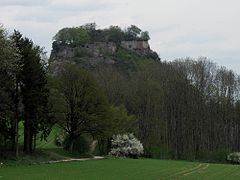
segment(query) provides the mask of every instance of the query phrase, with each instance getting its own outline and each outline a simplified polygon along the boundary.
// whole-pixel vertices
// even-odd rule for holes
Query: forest
[[[39,135],[44,142],[55,126],[62,128],[63,138],[59,143],[67,150],[71,152],[81,150],[81,140],[86,136],[98,142],[99,154],[105,155],[109,153],[111,146],[110,142],[114,134],[125,133],[133,133],[144,145],[144,157],[170,159],[225,161],[228,153],[240,151],[240,76],[231,70],[218,65],[206,57],[177,59],[173,61],[163,61],[152,56],[138,54],[133,51],[123,48],[119,45],[121,41],[146,41],[150,39],[148,33],[133,25],[125,29],[115,26],[111,26],[105,30],[97,29],[93,22],[82,26],[71,28],[64,28],[57,32],[53,39],[53,51],[58,51],[60,46],[76,48],[85,44],[102,41],[116,43],[117,47],[116,53],[103,55],[105,59],[110,59],[115,63],[108,63],[100,62],[91,66],[86,66],[80,61],[63,61],[57,68],[57,74],[51,71],[51,66],[55,66],[51,55],[49,60],[43,48],[37,45],[29,38],[24,36],[17,30],[10,34],[1,25],[0,30],[0,147],[0,158],[10,152],[17,156],[21,153],[31,154],[36,151],[36,141]],[[24,144],[19,143],[20,122],[24,127]]]

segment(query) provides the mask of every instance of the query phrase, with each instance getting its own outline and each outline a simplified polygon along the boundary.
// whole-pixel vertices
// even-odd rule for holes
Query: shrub
[[[232,163],[237,164],[239,164],[240,162],[240,152],[235,152],[233,153],[232,153],[227,156],[227,160]]]
[[[135,138],[133,134],[122,134],[124,135],[117,134],[119,135],[114,135],[112,141],[111,139],[112,148],[110,152],[110,156],[111,155],[119,157],[126,157],[137,158],[141,155],[142,155],[144,151],[143,146],[140,141]]]
[[[83,135],[79,137],[74,141],[73,145],[73,149],[71,149],[75,152],[81,153],[81,154],[85,153],[89,153],[90,147],[92,141],[91,140],[88,136],[84,135]],[[64,141],[63,145],[66,150],[69,150],[71,139],[70,141],[69,136],[66,136],[65,140]]]

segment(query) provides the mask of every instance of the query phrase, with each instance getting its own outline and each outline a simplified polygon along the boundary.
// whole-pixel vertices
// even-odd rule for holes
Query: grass
[[[73,152],[71,153],[65,150],[61,147],[59,147],[55,144],[55,140],[57,136],[62,134],[63,132],[56,124],[52,129],[52,130],[48,137],[47,136],[47,141],[43,140],[41,140],[41,134],[37,134],[36,147],[36,152],[35,152],[30,156],[23,154],[21,150],[20,150],[20,154],[17,160],[16,158],[15,158],[13,153],[11,152],[7,154],[7,152],[5,157],[0,157],[0,162],[3,162],[8,165],[35,164],[46,161],[55,160],[59,160],[73,158],[87,158],[94,157],[90,154],[86,153],[82,154],[77,152]],[[19,143],[20,149],[24,148],[23,147],[24,141],[24,126],[22,120],[19,124]]]
[[[149,180],[164,179],[212,179],[210,180],[219,179],[240,179],[240,166],[232,165],[212,164],[192,162],[180,161],[157,160],[149,159],[142,159],[138,160],[128,159],[106,159],[104,160],[98,160],[78,162],[74,162],[51,164],[43,164],[28,166],[6,167],[0,168],[0,179],[12,179],[25,180],[32,179],[37,180],[46,179],[57,180],[65,179],[69,180],[73,179],[96,180],[124,180],[138,180],[145,179]]]
[[[3,162],[5,165],[10,166],[29,165],[38,164],[43,162],[47,162],[53,160],[60,160],[72,158],[80,158],[93,157],[89,154],[82,154],[75,152],[71,153],[65,150],[61,147],[56,146],[55,142],[56,136],[60,134],[61,133],[61,129],[56,126],[55,125],[52,130],[46,141],[45,140],[41,140],[40,135],[37,136],[37,143],[36,141],[37,147],[36,152],[35,152],[31,155],[27,155],[22,153],[22,151],[20,151],[19,157],[15,158],[13,153],[9,152],[6,156],[7,157],[0,157],[0,162]],[[19,144],[22,148],[23,145],[24,129],[22,121],[20,124],[19,122]]]
[[[37,143],[36,141],[37,147],[38,148],[43,149],[56,148],[57,146],[55,144],[55,139],[58,134],[60,134],[61,131],[59,127],[55,126],[53,127],[51,132],[47,138],[47,141],[43,140],[42,141],[39,133],[37,137]],[[23,145],[24,139],[24,127],[23,122],[20,122],[19,125],[19,144],[22,145]]]
[[[117,180],[136,180],[147,179],[151,180],[162,179],[218,179],[240,179],[240,166],[235,165],[217,164],[201,163],[197,162],[177,161],[164,160],[144,159],[135,160],[129,159],[110,159],[89,161],[60,163],[54,164],[43,164],[42,162],[53,160],[67,159],[74,157],[74,158],[89,157],[89,155],[83,155],[74,153],[70,153],[56,146],[54,142],[56,135],[60,132],[59,128],[55,127],[48,138],[48,141],[41,141],[38,139],[37,143],[38,151],[31,156],[21,155],[18,160],[12,159],[8,159],[2,167],[0,164],[0,180],[7,179],[5,180],[12,179],[25,180],[32,179],[36,180],[55,179],[72,179],[97,180],[101,179],[106,180],[110,179]],[[20,142],[23,141],[23,131],[20,132]]]

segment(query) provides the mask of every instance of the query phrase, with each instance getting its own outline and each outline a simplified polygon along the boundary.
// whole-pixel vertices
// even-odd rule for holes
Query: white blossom
[[[112,141],[111,140],[112,146],[112,148],[110,152],[111,155],[119,157],[138,157],[143,154],[144,150],[143,146],[140,141],[135,138],[133,134],[122,134],[124,135],[116,134],[118,135],[114,135]]]

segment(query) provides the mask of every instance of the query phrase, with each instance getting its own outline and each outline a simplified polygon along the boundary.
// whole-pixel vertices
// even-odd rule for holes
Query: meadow
[[[145,179],[149,180],[166,179],[226,179],[240,179],[240,166],[227,164],[215,164],[196,162],[167,160],[145,159],[110,159],[85,161],[67,162],[52,164],[43,163],[51,160],[68,159],[73,157],[80,158],[79,154],[71,154],[56,146],[54,142],[55,137],[61,131],[57,128],[54,128],[49,137],[47,142],[38,140],[37,143],[37,147],[42,150],[38,152],[33,156],[25,156],[20,158],[16,161],[8,161],[1,166],[0,167],[0,180],[29,180],[44,180],[48,179],[65,180],[77,179],[92,180],[128,180],[138,180]],[[20,141],[22,141],[22,131],[20,134]]]
[[[20,180],[44,180],[48,179],[55,180],[70,180],[74,179],[95,180],[128,180],[138,180],[145,179],[149,180],[166,179],[222,179],[240,179],[240,166],[235,165],[213,164],[194,162],[165,160],[143,159],[106,159],[102,160],[96,160],[76,162],[49,164],[42,164],[27,166],[19,165],[21,166],[16,166],[0,167],[0,180],[14,180],[12,179]]]

